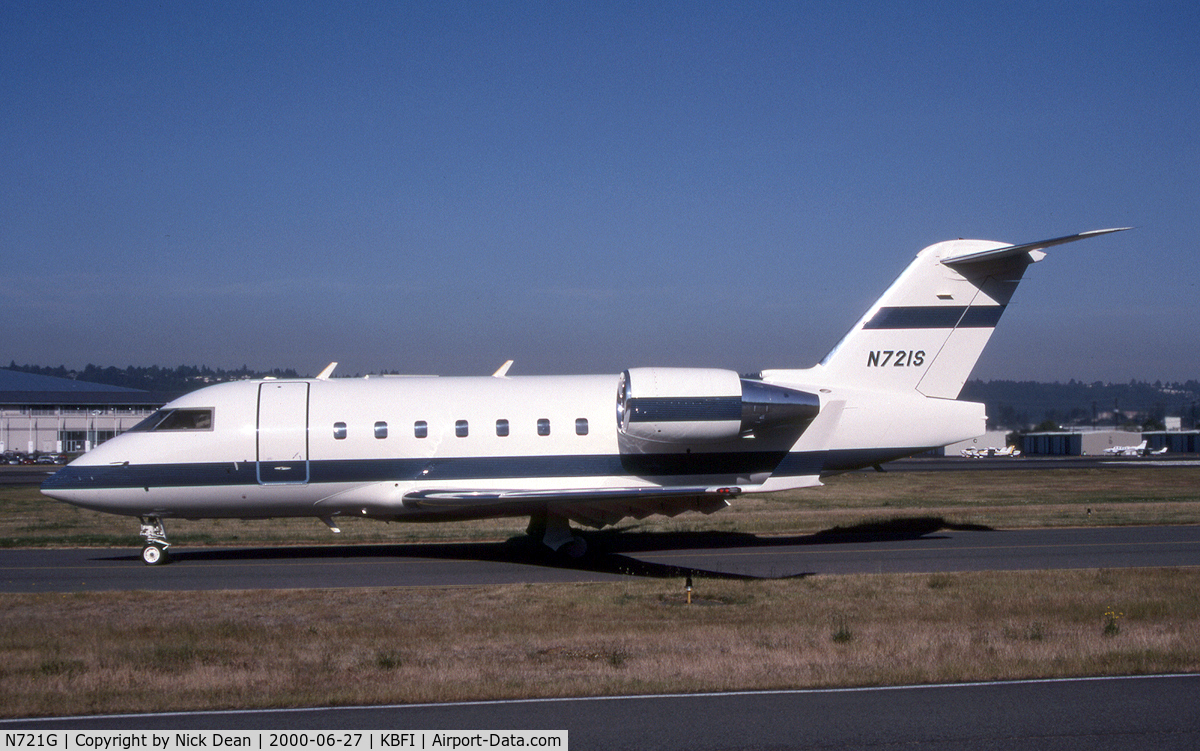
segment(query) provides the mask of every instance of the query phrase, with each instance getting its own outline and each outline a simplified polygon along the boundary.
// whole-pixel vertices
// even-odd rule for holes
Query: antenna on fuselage
[[[499,369],[493,373],[493,377],[500,378],[506,377],[506,375],[509,369],[513,364],[514,361],[510,359],[505,362]]]
[[[329,379],[338,364],[337,362],[332,362],[316,376],[316,380],[320,380],[324,381]]]

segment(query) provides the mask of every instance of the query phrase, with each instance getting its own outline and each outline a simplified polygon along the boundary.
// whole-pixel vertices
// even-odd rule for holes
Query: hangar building
[[[26,454],[85,452],[133,426],[179,394],[158,393],[0,369],[0,452],[18,452]]]
[[[1101,429],[1031,433],[1020,436],[1019,448],[1027,455],[1084,456],[1103,456],[1107,449],[1117,446],[1137,446],[1145,438],[1149,451],[1166,447],[1169,453],[1195,453],[1200,446],[1200,434],[1196,431],[1168,431],[1138,432]]]

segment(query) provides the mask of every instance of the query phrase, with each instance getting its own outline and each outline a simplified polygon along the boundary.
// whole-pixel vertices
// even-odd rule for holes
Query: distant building
[[[1103,456],[1108,449],[1118,446],[1136,446],[1146,439],[1148,450],[1158,450],[1166,447],[1169,453],[1195,453],[1198,449],[1198,438],[1200,431],[1168,431],[1136,432],[1116,430],[1083,430],[1030,433],[1020,436],[1019,449],[1027,455],[1078,456]]]
[[[1141,435],[1147,440],[1149,450],[1159,450],[1166,447],[1168,453],[1195,453],[1200,452],[1200,431],[1194,430],[1189,431],[1175,430],[1146,432]]]
[[[133,426],[177,395],[158,393],[0,369],[0,452],[43,453],[76,453],[85,452]]]

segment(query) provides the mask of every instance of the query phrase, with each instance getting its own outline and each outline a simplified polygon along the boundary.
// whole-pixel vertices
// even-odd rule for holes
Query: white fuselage
[[[364,515],[374,518],[414,520],[527,514],[549,501],[567,504],[627,488],[632,493],[685,487],[699,494],[714,488],[736,488],[736,492],[771,491],[816,485],[820,475],[869,465],[976,435],[983,427],[982,405],[888,392],[858,392],[797,382],[814,371],[775,371],[767,382],[820,395],[820,411],[801,435],[748,434],[726,439],[651,444],[623,442],[616,409],[620,376],[474,377],[463,378],[405,377],[247,381],[206,387],[172,402],[164,410],[211,410],[211,420],[198,428],[130,431],[76,460],[43,489],[53,497],[90,508],[129,515],[183,518]],[[426,493],[453,495],[453,503],[437,503],[421,497]],[[650,512],[671,513],[675,506],[658,498]]]

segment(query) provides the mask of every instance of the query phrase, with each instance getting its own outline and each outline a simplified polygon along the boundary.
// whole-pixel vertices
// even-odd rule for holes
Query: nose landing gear
[[[146,540],[142,552],[142,560],[147,565],[163,565],[169,562],[170,557],[168,553],[170,543],[166,538],[165,529],[159,517],[139,517],[141,524],[140,535]]]

